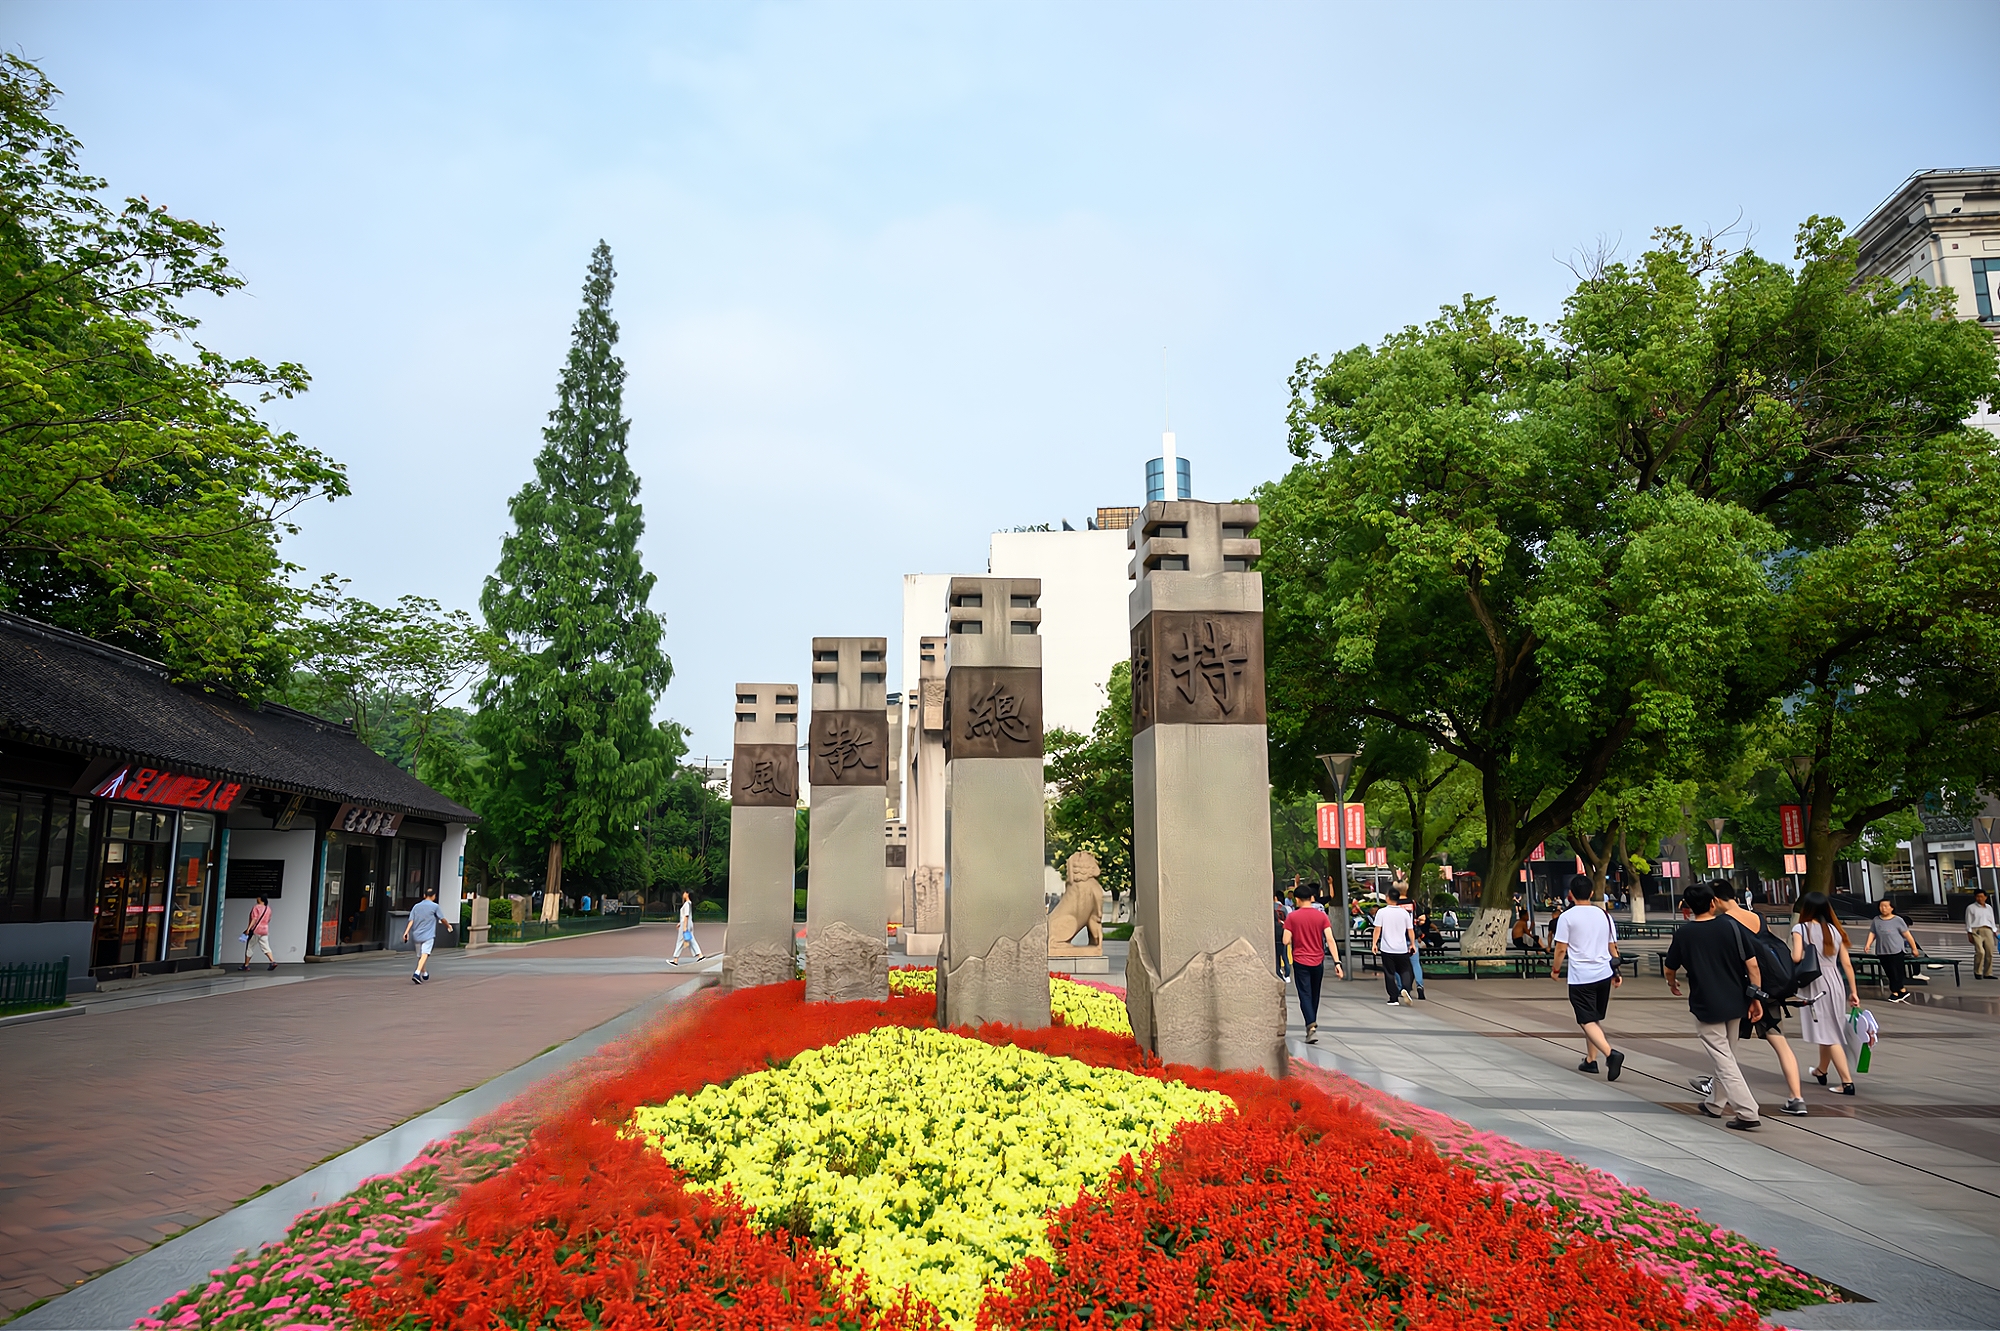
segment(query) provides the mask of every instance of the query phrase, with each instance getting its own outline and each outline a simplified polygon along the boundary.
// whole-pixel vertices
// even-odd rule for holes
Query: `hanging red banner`
[[[1670,879],[1678,879],[1683,877],[1683,867],[1680,862],[1668,860],[1660,862],[1661,876]]]
[[[2000,868],[2000,847],[1992,843],[1979,843],[1977,847],[1977,862],[1979,868]]]
[[[1387,867],[1387,852],[1386,847],[1368,847],[1366,851],[1366,865],[1376,867]]]
[[[1802,849],[1805,845],[1805,824],[1803,807],[1795,804],[1780,805],[1781,848],[1788,850]]]
[[[1317,806],[1317,844],[1320,849],[1334,849],[1339,845],[1338,836],[1338,804],[1322,803]]]
[[[1355,803],[1343,805],[1347,845],[1351,848],[1365,847],[1367,840],[1367,812],[1364,804]]]
[[[1546,847],[1545,843],[1540,843],[1534,848],[1529,857],[1530,862],[1542,862],[1546,860]]]
[[[1708,869],[1733,869],[1733,843],[1705,843]]]
[[[1788,875],[1804,875],[1806,871],[1806,856],[1801,853],[1785,853],[1784,858],[1785,865],[1784,872]]]

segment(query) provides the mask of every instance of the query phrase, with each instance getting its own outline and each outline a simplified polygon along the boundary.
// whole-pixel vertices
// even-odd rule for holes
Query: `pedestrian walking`
[[[1298,994],[1308,1043],[1317,1043],[1317,1019],[1325,964],[1331,955],[1336,978],[1343,976],[1331,921],[1317,905],[1317,890],[1309,882],[1297,890],[1297,907],[1289,912],[1281,930],[1280,955],[1289,954],[1291,975]]]
[[[1820,1049],[1814,1075],[1820,1087],[1827,1087],[1829,1062],[1837,1070],[1841,1083],[1839,1093],[1850,1096],[1857,1094],[1845,1052],[1850,1019],[1858,1020],[1861,1008],[1846,935],[1825,893],[1812,891],[1801,897],[1797,921],[1792,928],[1791,951],[1796,975],[1818,972],[1799,992],[1802,1039]]]
[[[252,946],[260,947],[266,959],[267,970],[275,971],[277,967],[268,938],[272,912],[266,896],[258,896],[250,909],[242,937],[245,948],[243,961],[239,968],[240,972],[249,970]]]
[[[421,985],[428,980],[427,965],[434,946],[436,929],[441,922],[446,930],[452,929],[451,923],[445,919],[437,901],[438,889],[433,886],[425,889],[424,899],[418,902],[411,910],[403,936],[404,941],[414,941],[418,955],[417,964],[412,976],[413,983]]]
[[[1286,922],[1289,912],[1284,892],[1279,889],[1274,891],[1274,945],[1277,973],[1280,979],[1290,979],[1292,963],[1289,957],[1286,939]],[[1294,888],[1294,900],[1303,899],[1295,879]]]
[[[1626,1055],[1612,1047],[1603,1029],[1612,989],[1622,985],[1614,923],[1606,912],[1590,903],[1593,888],[1587,875],[1573,875],[1568,890],[1572,905],[1557,918],[1550,968],[1552,978],[1562,983],[1567,961],[1567,990],[1577,1024],[1585,1036],[1584,1058],[1577,1071],[1593,1075],[1599,1071],[1599,1051],[1604,1055],[1607,1082],[1618,1080]]]
[[[1761,1039],[1771,1046],[1788,1089],[1788,1097],[1780,1111],[1791,1116],[1804,1116],[1809,1112],[1803,1098],[1801,1078],[1797,1061],[1781,1028],[1788,1011],[1786,1002],[1781,999],[1765,1001],[1763,1017],[1753,1020],[1746,1018],[1739,1023],[1738,1039]],[[1775,947],[1761,917],[1754,911],[1743,906],[1732,894],[1724,898],[1718,893],[1721,910],[1757,940]],[[1782,977],[1772,977],[1773,986]]]
[[[1974,902],[1967,907],[1963,921],[1966,932],[1975,952],[1975,979],[1993,979],[1996,954],[1996,916],[1985,889],[1979,888],[1974,891]]]
[[[1416,947],[1415,925],[1409,908],[1401,903],[1402,893],[1394,886],[1388,888],[1388,902],[1375,916],[1371,941],[1371,948],[1381,959],[1389,1005],[1411,1006],[1411,990],[1414,984],[1412,962]]]
[[[1698,1110],[1708,1118],[1727,1118],[1726,1127],[1751,1131],[1760,1126],[1759,1109],[1738,1066],[1731,1043],[1731,1026],[1746,1017],[1760,1021],[1763,1015],[1761,975],[1752,940],[1736,922],[1721,913],[1717,893],[1706,883],[1690,886],[1681,900],[1693,919],[1677,928],[1662,964],[1670,994],[1681,996],[1680,971],[1687,969],[1690,985],[1688,1004],[1713,1070]]]
[[[1864,944],[1864,950],[1880,957],[1887,975],[1891,992],[1888,1000],[1893,1003],[1905,1003],[1909,1000],[1907,961],[1908,956],[1922,956],[1921,952],[1905,921],[1895,914],[1893,903],[1885,897],[1878,904],[1878,914],[1870,922],[1870,935]]]
[[[676,946],[671,961],[671,965],[678,966],[683,948],[691,946],[694,952],[694,960],[701,961],[706,959],[694,934],[693,908],[691,893],[684,891],[682,897]]]
[[[1436,936],[1431,924],[1427,909],[1418,898],[1409,898],[1409,908],[1412,912],[1413,944],[1410,956],[1413,982],[1413,989],[1416,999],[1425,1000],[1424,976],[1421,957],[1425,950],[1441,945],[1441,939]]]

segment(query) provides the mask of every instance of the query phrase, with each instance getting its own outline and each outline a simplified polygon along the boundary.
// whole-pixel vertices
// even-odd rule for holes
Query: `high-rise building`
[[[1923,170],[1914,174],[1854,229],[1860,275],[1953,289],[1959,318],[1980,323],[2000,342],[2000,167]],[[2000,430],[2000,404],[1988,404],[1984,414],[1973,417],[1971,423]]]

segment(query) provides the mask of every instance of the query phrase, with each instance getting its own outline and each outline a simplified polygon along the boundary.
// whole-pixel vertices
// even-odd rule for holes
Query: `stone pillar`
[[[908,785],[909,869],[905,879],[905,955],[911,958],[935,956],[943,936],[945,863],[945,736],[944,721],[947,662],[947,638],[926,636],[920,640],[919,677],[910,694],[910,780]]]
[[[891,818],[884,825],[884,864],[885,903],[889,923],[897,926],[900,931],[905,922],[904,911],[905,881],[908,870],[908,824],[902,820]]]
[[[807,741],[810,814],[806,999],[810,1001],[887,1000],[887,912],[884,901],[886,781],[892,751],[887,739],[886,638],[814,638],[811,724]]]
[[[734,750],[730,784],[731,818],[729,917],[724,946],[723,988],[734,989],[790,981],[795,975],[794,911],[796,814],[799,793],[797,743],[800,690],[796,684],[742,683],[735,685]]]
[[[1164,1060],[1212,1067],[1284,1071],[1286,1010],[1283,982],[1276,977],[1270,915],[1272,880],[1261,576],[1249,567],[1259,553],[1256,506],[1180,500],[1148,503],[1133,523],[1129,624],[1132,635],[1135,926],[1127,961],[1128,1008],[1137,1041]]]
[[[947,1026],[1000,1021],[1031,1029],[1050,1024],[1047,905],[1045,900],[1043,743],[1039,579],[953,578],[949,585],[950,639],[945,697],[945,847],[944,936],[937,963],[938,1020]]]

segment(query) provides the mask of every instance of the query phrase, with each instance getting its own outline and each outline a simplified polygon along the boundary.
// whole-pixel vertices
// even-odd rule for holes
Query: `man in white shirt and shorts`
[[[1615,925],[1607,912],[1591,903],[1592,889],[1588,876],[1578,874],[1571,877],[1568,890],[1572,905],[1557,918],[1551,962],[1551,976],[1561,983],[1565,959],[1568,964],[1568,992],[1577,1023],[1585,1035],[1585,1055],[1577,1070],[1590,1075],[1598,1073],[1598,1051],[1605,1055],[1607,1081],[1617,1081],[1626,1055],[1611,1047],[1602,1027],[1612,989],[1621,985]]]

